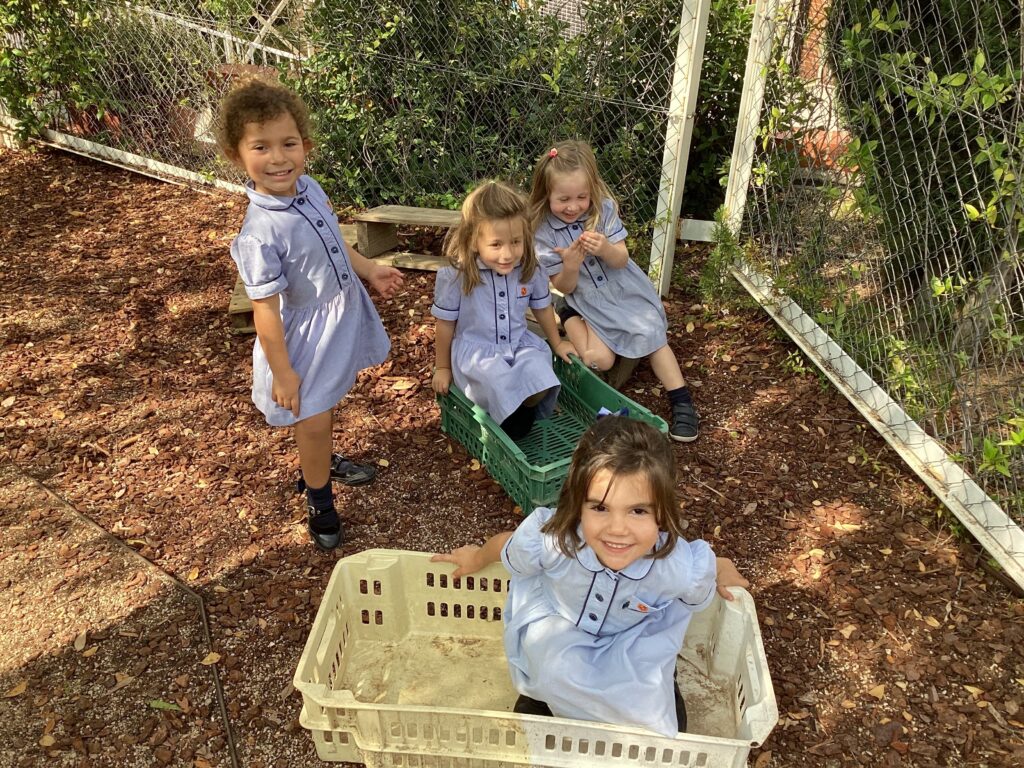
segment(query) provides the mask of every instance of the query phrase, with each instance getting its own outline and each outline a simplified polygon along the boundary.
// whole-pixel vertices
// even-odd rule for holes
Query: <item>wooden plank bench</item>
[[[387,251],[392,250],[399,245],[397,233],[398,225],[443,228],[452,228],[460,221],[460,211],[393,205],[385,205],[373,208],[355,216],[357,232],[357,250],[366,258],[374,258]]]

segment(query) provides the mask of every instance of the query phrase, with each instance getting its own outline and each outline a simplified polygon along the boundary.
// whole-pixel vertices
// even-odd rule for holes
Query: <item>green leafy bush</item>
[[[554,16],[519,9],[516,4],[491,0],[452,0],[439,5],[425,0],[320,0],[306,17],[307,31],[316,52],[295,80],[320,125],[317,169],[337,197],[361,204],[400,202],[427,205],[455,205],[470,184],[487,176],[501,176],[526,185],[535,159],[557,138],[578,137],[595,146],[602,174],[621,199],[629,225],[647,227],[655,217],[669,94],[681,2],[596,0],[585,5],[580,23],[572,28]],[[706,50],[705,78],[694,140],[696,150],[687,181],[686,211],[709,218],[719,203],[718,169],[731,147],[749,29],[749,9],[741,0],[717,0]]]
[[[103,55],[100,49],[81,45],[98,18],[98,2],[94,0],[5,0],[0,6],[0,35],[5,43],[0,48],[0,96],[10,114],[18,123],[18,132],[23,138],[36,133],[49,125],[53,118],[69,109],[102,111],[105,101],[103,89],[92,73]]]

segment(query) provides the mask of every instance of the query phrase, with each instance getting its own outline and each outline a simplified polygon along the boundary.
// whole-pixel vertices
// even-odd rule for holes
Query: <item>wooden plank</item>
[[[456,211],[393,205],[377,206],[353,217],[358,222],[370,222],[429,227],[454,227],[460,220],[460,212]]]
[[[237,333],[255,333],[255,328],[253,322],[252,304],[245,291],[244,285],[240,277],[237,277],[229,303],[228,312],[233,330]]]
[[[375,262],[404,269],[428,271],[438,271],[441,267],[448,266],[449,262],[446,258],[429,254],[424,254],[392,251],[374,258]]]
[[[358,221],[357,226],[357,250],[367,258],[375,257],[398,246],[397,227],[393,224]]]

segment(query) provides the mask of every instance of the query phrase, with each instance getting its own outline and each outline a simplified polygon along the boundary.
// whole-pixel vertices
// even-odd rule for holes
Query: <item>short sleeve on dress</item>
[[[431,313],[435,318],[450,321],[458,320],[462,294],[461,287],[461,277],[454,267],[444,267],[438,271],[435,283],[435,293]]]
[[[551,230],[547,223],[543,222],[538,227],[534,241],[536,254],[538,261],[548,276],[558,274],[562,271],[563,265],[562,257],[553,250],[555,245]]]
[[[542,309],[551,305],[552,301],[548,275],[543,265],[538,264],[537,268],[534,272],[529,285],[530,291],[530,298],[529,305],[531,309]]]
[[[710,604],[716,593],[717,577],[717,567],[716,556],[708,543],[703,540],[688,542],[680,540],[668,559],[674,570],[670,577],[678,587],[677,596],[687,607],[696,612],[704,609]]]
[[[501,555],[502,562],[512,575],[518,577],[535,575],[552,566],[559,555],[553,548],[551,537],[541,531],[542,526],[554,515],[554,510],[544,507],[537,507],[517,528],[502,550]]]
[[[236,237],[231,246],[231,255],[237,266],[248,297],[252,300],[264,299],[282,292],[288,287],[288,281],[284,274],[281,257],[276,248],[251,235],[243,233]]]
[[[600,224],[603,232],[610,243],[617,243],[627,238],[628,233],[619,216],[616,203],[610,199],[602,200],[601,220]]]

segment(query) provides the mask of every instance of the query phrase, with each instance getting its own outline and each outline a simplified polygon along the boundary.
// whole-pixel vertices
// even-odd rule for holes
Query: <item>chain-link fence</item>
[[[535,159],[557,139],[572,137],[588,140],[635,236],[634,254],[644,260],[657,214],[673,80],[677,60],[693,53],[677,43],[700,3],[695,0],[445,0],[151,0],[141,3],[81,0],[66,34],[67,57],[51,56],[57,74],[32,105],[46,127],[209,176],[236,181],[241,178],[217,155],[212,132],[216,101],[233,78],[248,71],[276,71],[305,96],[315,120],[317,147],[310,167],[337,201],[359,205],[390,203],[455,207],[473,183],[496,175],[526,186]],[[689,213],[708,218],[721,198],[719,169],[730,149],[750,13],[744,0],[715,0],[705,70],[710,76],[693,136],[694,158],[687,183]],[[28,24],[16,34],[43,41],[45,24]]]
[[[779,4],[742,233],[749,244],[748,258],[825,330],[928,434],[942,443],[950,454],[1018,524],[1024,522],[1024,306],[1020,241],[1024,226],[1024,194],[1020,182],[1024,161],[1024,129],[1021,72],[1024,61],[1021,7],[1017,0],[798,0]],[[1013,554],[1024,564],[1024,547],[1012,536]],[[982,522],[999,527],[998,518]]]

